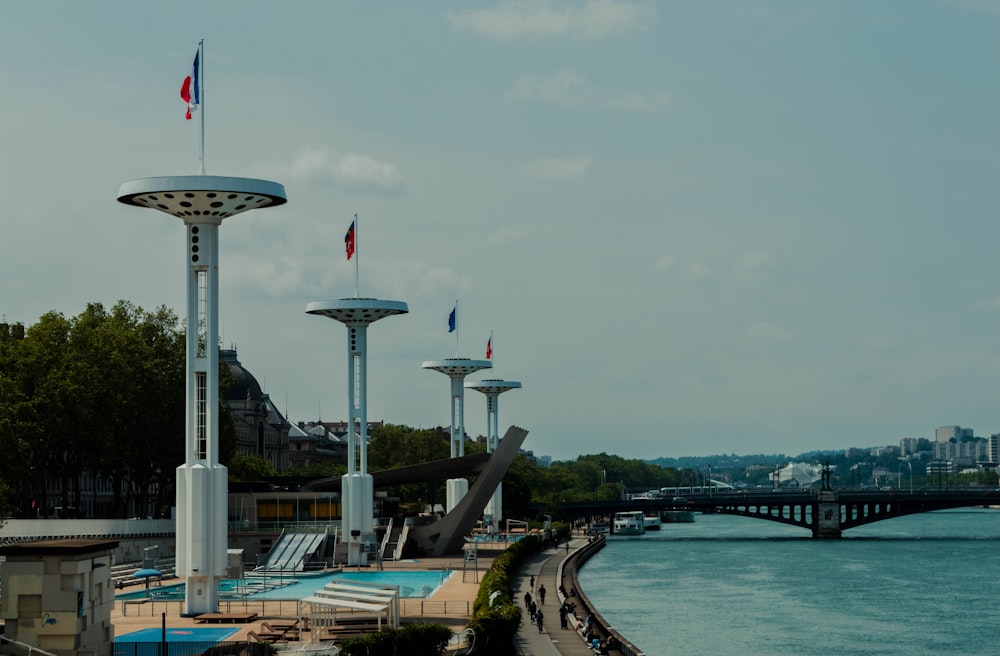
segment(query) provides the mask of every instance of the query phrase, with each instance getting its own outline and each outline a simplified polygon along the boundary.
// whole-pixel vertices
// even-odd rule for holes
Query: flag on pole
[[[492,358],[492,337],[490,337],[487,343],[486,348],[486,359],[489,359],[488,360]]]
[[[348,261],[351,259],[355,251],[355,222],[352,221],[351,225],[345,236],[345,248]]]
[[[187,111],[185,117],[189,121],[192,117],[191,112],[196,110],[200,102],[199,67],[199,61],[200,51],[196,51],[196,55],[194,61],[192,74],[186,77],[183,82],[180,92],[180,96],[188,105]]]
[[[454,332],[456,329],[456,318],[457,304],[451,312],[448,319],[448,325],[449,327],[448,332]]]

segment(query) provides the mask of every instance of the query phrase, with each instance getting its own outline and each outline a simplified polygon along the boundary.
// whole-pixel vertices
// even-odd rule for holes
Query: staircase
[[[400,526],[391,521],[390,524],[383,539],[381,550],[382,560],[388,560],[395,561],[399,560],[403,544],[405,544],[405,538],[409,527],[404,525]]]
[[[118,589],[134,585],[139,585],[144,584],[144,579],[133,577],[134,572],[144,567],[142,561],[134,561],[125,563],[115,564],[111,566],[111,581],[113,586]],[[155,560],[154,568],[161,572],[161,580],[172,578],[176,578],[176,558],[159,558]]]

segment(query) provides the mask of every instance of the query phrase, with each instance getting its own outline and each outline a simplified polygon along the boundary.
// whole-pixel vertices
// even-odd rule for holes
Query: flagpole
[[[359,299],[359,260],[358,237],[359,228],[358,223],[358,213],[356,212],[354,216],[355,219],[354,224],[355,256],[356,280],[355,297]]]
[[[455,316],[456,316],[455,326],[455,330],[456,350],[455,357],[458,358],[459,356],[459,343],[458,334],[459,336],[457,317],[457,308],[458,300],[456,299],[454,307]]]
[[[199,94],[201,121],[200,152],[200,175],[206,175],[205,160],[205,125],[204,82],[204,49],[203,51],[204,38],[199,41]]]
[[[493,345],[492,341],[494,337],[492,329],[491,331],[489,340],[490,354],[489,359],[491,362],[491,369],[496,368],[493,366],[495,359],[495,345]]]

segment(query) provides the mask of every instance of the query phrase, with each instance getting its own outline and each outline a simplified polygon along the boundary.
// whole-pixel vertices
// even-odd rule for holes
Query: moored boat
[[[616,513],[614,517],[612,533],[616,535],[640,535],[644,534],[645,528],[644,516],[642,511],[628,511]]]
[[[661,520],[665,523],[689,523],[695,521],[694,512],[689,510],[666,510],[661,512]]]
[[[644,520],[644,530],[647,531],[656,530],[660,530],[661,526],[661,518],[657,515],[649,516],[651,515],[644,515],[643,522]]]

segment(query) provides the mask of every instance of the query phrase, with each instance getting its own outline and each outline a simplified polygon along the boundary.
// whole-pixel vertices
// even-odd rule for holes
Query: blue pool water
[[[166,628],[166,642],[203,642],[214,643],[222,641],[239,630],[238,628],[224,627],[226,628],[185,627],[187,628]],[[154,642],[160,643],[164,633],[161,628],[147,628],[120,636],[115,638],[115,643]]]
[[[116,637],[114,641],[113,656],[162,656],[165,652],[171,656],[198,656],[220,642],[224,641],[240,629],[230,628],[185,627],[185,628],[148,628]],[[167,644],[167,650],[163,651],[160,644],[164,637]]]
[[[427,598],[432,596],[439,586],[445,582],[455,572],[439,571],[361,571],[316,574],[298,573],[292,576],[247,577],[247,586],[240,581],[225,578],[220,584],[220,599],[236,599],[251,598],[257,600],[297,600],[310,596],[329,582],[336,580],[344,580],[400,586],[400,598]],[[155,600],[184,600],[185,588],[182,583],[177,585],[165,585],[149,589],[149,597]],[[143,590],[115,595],[117,600],[147,598],[147,591]]]

